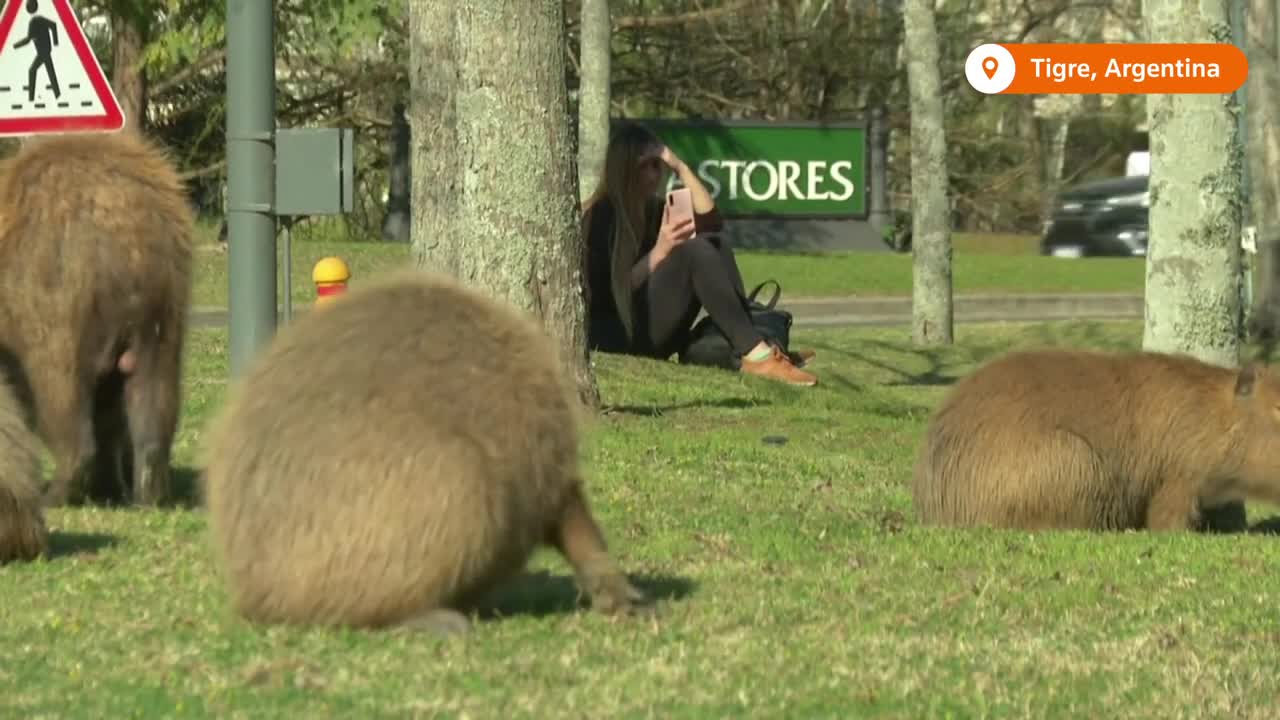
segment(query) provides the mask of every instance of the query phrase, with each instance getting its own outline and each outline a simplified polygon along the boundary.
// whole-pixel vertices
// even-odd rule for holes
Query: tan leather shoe
[[[787,356],[777,346],[771,346],[771,354],[763,360],[753,361],[744,356],[741,360],[741,372],[784,382],[794,385],[807,386],[817,385],[818,380],[815,376],[796,367]]]
[[[816,351],[805,349],[807,350],[797,350],[787,351],[786,355],[790,362],[798,368],[802,368],[806,366],[808,362],[816,356]],[[770,340],[768,344],[781,348],[775,341]]]

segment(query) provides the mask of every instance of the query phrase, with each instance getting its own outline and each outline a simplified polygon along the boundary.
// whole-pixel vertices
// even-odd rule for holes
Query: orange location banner
[[[1050,43],[1039,44],[991,43],[974,48],[966,60],[966,77],[973,88],[986,94],[1230,94],[1243,85],[1248,73],[1248,61],[1243,51],[1235,45],[1222,43],[1111,43],[1089,44]]]

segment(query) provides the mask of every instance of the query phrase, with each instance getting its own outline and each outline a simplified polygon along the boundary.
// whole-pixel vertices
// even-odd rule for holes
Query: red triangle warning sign
[[[5,0],[4,10],[0,20],[0,136],[97,131],[118,131],[124,127],[125,118],[75,15],[67,0]]]

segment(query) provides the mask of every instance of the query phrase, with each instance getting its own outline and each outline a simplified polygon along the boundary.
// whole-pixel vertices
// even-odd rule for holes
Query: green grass
[[[1029,255],[964,254],[956,251],[953,256],[953,290],[957,294],[1096,293],[1119,293],[1142,294],[1144,286],[1144,264],[1141,258],[1093,258],[1076,261]],[[905,296],[911,294],[912,260],[911,255],[864,252],[848,252],[823,255],[787,255],[771,253],[742,252],[737,256],[748,288],[761,280],[775,277],[788,297],[863,296]]]
[[[1143,258],[1096,258],[1074,261],[1035,255],[1033,237],[1012,235],[956,235],[954,258],[954,285],[956,293],[1142,293],[1144,281]],[[740,251],[737,256],[748,288],[765,279],[777,279],[787,297],[910,295],[912,271],[910,255],[881,252],[839,252],[822,254]],[[342,257],[351,268],[353,285],[387,270],[412,262],[409,247],[401,244],[307,240],[293,243],[292,296],[295,304],[311,303],[315,293],[310,273],[316,261],[330,254]],[[227,254],[206,243],[198,253],[195,274],[194,303],[201,306],[226,307],[228,293]],[[279,249],[277,262],[283,267],[283,249]]]
[[[573,610],[566,564],[547,551],[536,556],[534,579],[511,589],[506,619],[481,622],[470,636],[441,642],[427,636],[248,626],[231,616],[205,544],[202,512],[64,509],[49,512],[58,553],[52,560],[0,568],[0,718],[57,718],[761,717],[1261,718],[1274,716],[1280,640],[1275,620],[1280,546],[1265,536],[1233,536],[945,531],[915,526],[905,485],[925,418],[951,379],[1007,348],[1045,344],[1127,349],[1141,340],[1139,322],[962,326],[956,347],[935,351],[913,350],[903,330],[796,330],[796,345],[816,348],[823,385],[806,391],[724,372],[601,355],[596,369],[609,412],[591,427],[583,450],[592,501],[620,562],[661,601],[656,619],[613,619]],[[225,393],[225,330],[197,328],[192,335],[178,463],[192,466],[201,430]],[[762,443],[766,434],[786,436],[783,446]],[[1270,514],[1253,506],[1254,521]]]

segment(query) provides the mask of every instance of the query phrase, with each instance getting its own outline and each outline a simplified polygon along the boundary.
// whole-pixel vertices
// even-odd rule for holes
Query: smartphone
[[[666,197],[666,205],[664,212],[669,223],[676,224],[685,220],[694,220],[691,191],[687,188],[679,188],[669,192]]]

